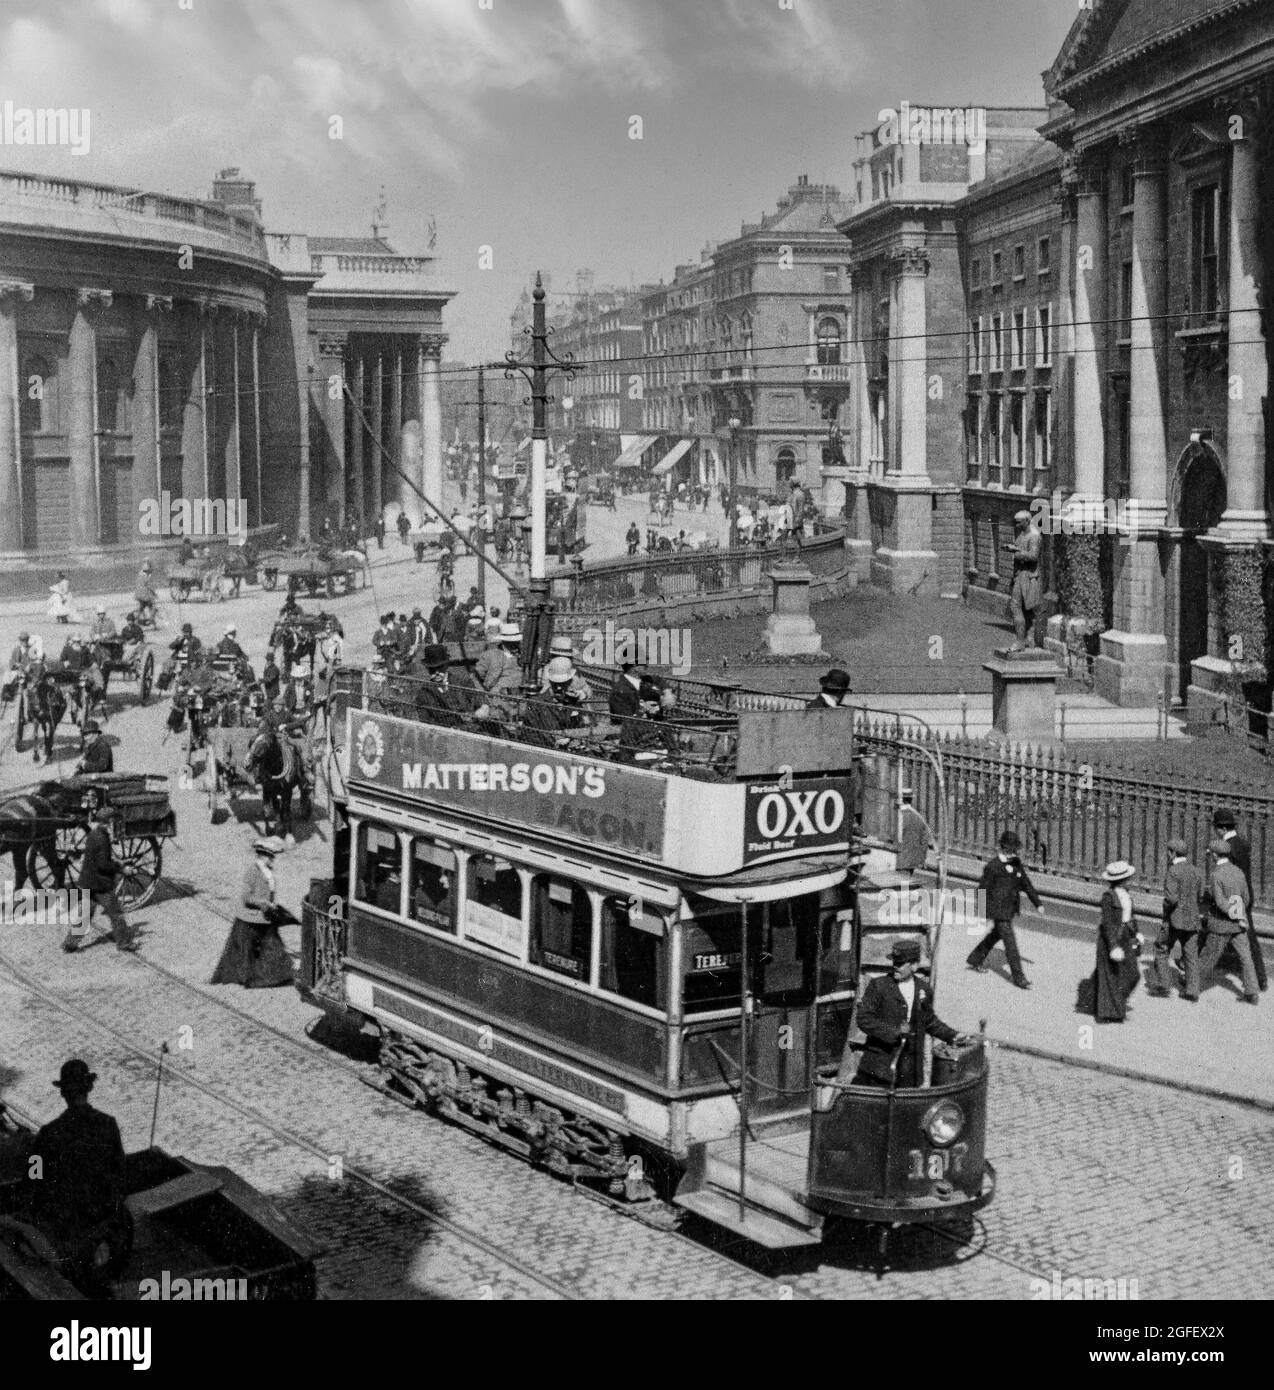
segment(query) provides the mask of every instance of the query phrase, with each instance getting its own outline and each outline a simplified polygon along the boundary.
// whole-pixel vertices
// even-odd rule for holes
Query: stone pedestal
[[[1051,744],[1055,739],[1056,683],[1061,671],[1051,653],[1037,649],[1014,650],[1006,647],[994,650],[991,660],[983,664],[993,677],[993,725],[991,738],[1012,743]]]
[[[814,622],[809,613],[810,591],[813,575],[811,570],[800,564],[776,564],[769,576],[773,587],[772,612],[767,621],[764,636],[769,651],[777,656],[813,655],[821,652],[821,640]]]
[[[871,584],[892,593],[938,595],[940,588],[938,577],[939,558],[932,546],[932,488],[927,477],[913,475],[880,482],[871,489],[873,511],[879,509],[885,541],[871,556]]]
[[[1142,635],[1113,629],[1100,636],[1100,652],[1093,664],[1095,693],[1107,701],[1125,707],[1151,707],[1159,704],[1164,687],[1165,667],[1168,657],[1166,638],[1160,635]]]

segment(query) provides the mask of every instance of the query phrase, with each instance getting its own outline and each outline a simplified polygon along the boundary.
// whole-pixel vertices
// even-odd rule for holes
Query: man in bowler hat
[[[1042,917],[1044,909],[1038,894],[1018,856],[1021,845],[1019,836],[1014,831],[1005,831],[1000,837],[998,855],[985,865],[978,887],[985,896],[987,917],[992,921],[992,928],[967,958],[967,967],[980,973],[986,970],[985,960],[998,940],[1003,944],[1013,983],[1020,989],[1030,989],[1031,985],[1024,975],[1014,929],[1014,919],[1019,911],[1021,894],[1025,893]]]

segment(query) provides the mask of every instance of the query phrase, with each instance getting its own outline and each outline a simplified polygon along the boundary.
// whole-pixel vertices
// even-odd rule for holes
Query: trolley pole
[[[749,971],[748,915],[746,900],[740,900],[741,922],[740,963],[741,979],[740,1046],[740,1069],[738,1105],[740,1118],[739,1137],[739,1170],[738,1203],[740,1222],[746,1221],[746,1176],[748,1117],[747,1080],[749,1060],[749,1030],[752,1004]]]
[[[485,492],[486,448],[485,381],[485,367],[479,363],[477,379],[478,475],[477,480],[478,526],[477,540],[480,552],[477,583],[480,602],[486,610],[485,565],[481,554],[485,552],[486,534],[484,529],[486,496]]]

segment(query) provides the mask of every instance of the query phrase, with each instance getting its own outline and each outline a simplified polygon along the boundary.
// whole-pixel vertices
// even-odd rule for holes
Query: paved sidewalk
[[[957,923],[946,928],[937,962],[939,1015],[954,1027],[973,1033],[984,1019],[988,1038],[1010,1047],[1119,1075],[1131,1075],[1256,1103],[1274,1110],[1274,1065],[1271,1061],[1270,1032],[1274,995],[1264,994],[1258,1007],[1239,1005],[1240,984],[1234,975],[1217,974],[1196,1005],[1177,997],[1150,997],[1144,986],[1144,966],[1150,963],[1158,920],[1139,913],[1143,938],[1143,980],[1131,999],[1128,1019],[1122,1024],[1102,1024],[1074,1010],[1078,985],[1095,970],[1097,910],[1051,899],[1041,884],[1047,914],[1042,919],[1025,901],[1017,932],[1025,970],[1034,987],[1027,993],[1012,986],[1001,947],[991,954],[986,975],[968,971],[964,961],[985,928]],[[866,871],[873,882],[888,882],[895,855],[879,848],[870,852]]]

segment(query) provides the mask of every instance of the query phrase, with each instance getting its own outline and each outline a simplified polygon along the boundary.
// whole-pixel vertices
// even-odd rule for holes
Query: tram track
[[[523,1280],[564,1301],[579,1301],[590,1296],[575,1285],[548,1275],[498,1243],[453,1218],[438,1213],[357,1164],[342,1164],[344,1178],[358,1183],[423,1222],[448,1234],[517,1274]],[[170,969],[139,954],[129,959],[130,966],[143,968],[223,1014],[305,1056],[308,1060],[367,1084],[375,1074],[375,1067],[341,1057],[307,1035],[303,1040],[207,992]],[[155,1052],[138,1044],[128,1033],[81,1004],[40,983],[5,953],[0,951],[0,977],[7,976],[10,983],[65,1016],[102,1034],[120,1051],[151,1069],[156,1064]],[[327,1165],[332,1147],[231,1096],[222,1089],[178,1068],[169,1066],[164,1073],[166,1082],[176,1081],[266,1132]],[[766,1274],[747,1262],[679,1231],[654,1228],[659,1242],[692,1250],[699,1259],[707,1256],[777,1299],[814,1297],[796,1288],[791,1280]],[[598,1194],[578,1186],[573,1191],[628,1223],[640,1219]],[[189,894],[180,894],[201,911],[229,922],[232,918]],[[531,1169],[535,1181],[548,1184],[555,1181],[551,1175]],[[509,1156],[490,1150],[493,1159],[508,1161]]]

